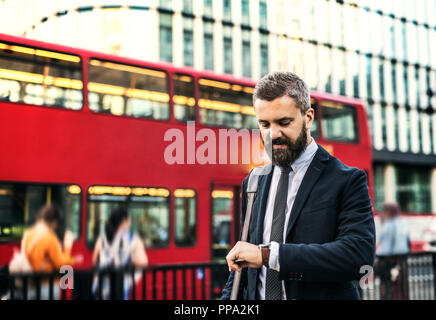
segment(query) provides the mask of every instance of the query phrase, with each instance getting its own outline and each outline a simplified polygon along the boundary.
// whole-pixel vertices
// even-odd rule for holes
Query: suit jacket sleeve
[[[241,202],[241,207],[240,224],[242,228],[244,222],[247,204],[247,198],[246,194],[248,179],[248,175],[243,181],[241,187],[242,191]],[[229,300],[230,298],[233,284],[233,280],[235,275],[235,271],[232,271],[230,274],[224,289],[222,293],[221,300]],[[247,268],[243,268],[239,290],[238,297],[240,300],[243,296],[243,291],[245,287],[246,289],[247,283]],[[241,240],[242,231],[239,237]]]
[[[372,208],[367,185],[367,180],[364,171],[355,169],[351,173],[340,197],[336,236],[334,241],[322,244],[280,244],[279,252],[280,272],[280,278],[284,280],[289,278],[291,272],[297,272],[302,274],[302,280],[315,281],[344,281],[360,279],[364,274],[360,274],[360,268],[365,265],[373,265],[375,257],[375,229]]]

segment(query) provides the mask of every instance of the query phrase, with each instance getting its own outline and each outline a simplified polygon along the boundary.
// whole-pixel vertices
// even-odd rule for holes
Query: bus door
[[[238,239],[240,231],[239,215],[240,213],[240,184],[222,184],[212,183],[211,188],[211,256],[213,261],[220,261],[224,260],[229,251],[234,245]]]

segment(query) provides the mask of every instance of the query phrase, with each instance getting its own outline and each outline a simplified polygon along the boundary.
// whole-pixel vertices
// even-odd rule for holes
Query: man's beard
[[[295,142],[291,142],[289,138],[285,136],[272,140],[272,145],[270,139],[266,144],[264,140],[265,149],[273,164],[281,167],[286,168],[290,167],[295,160],[301,155],[307,146],[307,131],[306,126],[304,121],[301,131]],[[285,145],[285,147],[276,149],[273,148],[274,145]],[[272,156],[270,155],[272,150]]]

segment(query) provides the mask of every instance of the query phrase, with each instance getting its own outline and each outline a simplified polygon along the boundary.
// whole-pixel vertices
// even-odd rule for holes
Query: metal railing
[[[83,300],[94,300],[105,299],[118,300],[122,299],[167,300],[210,300],[219,298],[229,275],[226,261],[218,262],[165,265],[150,266],[143,269],[130,268],[126,269],[98,270],[93,269],[75,270],[71,279],[61,279],[66,276],[58,273],[48,274],[39,273],[10,275],[0,269],[0,286],[7,289],[6,299]],[[436,253],[412,253],[407,255],[385,256],[378,256],[373,271],[365,281],[360,281],[359,289],[363,300],[436,300]],[[0,297],[4,297],[6,292],[0,291]]]
[[[0,282],[8,282],[8,293],[2,298],[14,300],[28,299],[45,300],[63,300],[67,299],[78,300],[98,300],[102,299],[119,300],[125,299],[164,300],[170,299],[175,300],[209,300],[219,298],[229,275],[226,262],[217,262],[151,266],[143,269],[134,268],[103,270],[88,269],[84,270],[74,270],[72,280],[63,281],[68,285],[63,286],[58,285],[62,280],[63,275],[42,273],[22,274],[0,274]]]
[[[435,300],[436,296],[436,253],[428,252],[423,253],[413,253],[401,255],[385,256],[378,256],[374,267],[374,271],[370,276],[364,288],[360,288],[361,296],[363,300]]]

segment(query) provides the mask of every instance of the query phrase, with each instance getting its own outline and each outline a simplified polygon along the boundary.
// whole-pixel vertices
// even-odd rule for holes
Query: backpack
[[[31,265],[28,259],[25,248],[25,244],[27,239],[28,234],[25,234],[21,242],[21,250],[19,251],[15,251],[12,259],[10,263],[9,264],[9,274],[31,273],[33,270]],[[36,244],[40,237],[36,236],[27,248],[29,252],[34,248]]]

